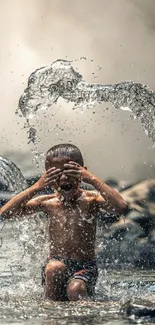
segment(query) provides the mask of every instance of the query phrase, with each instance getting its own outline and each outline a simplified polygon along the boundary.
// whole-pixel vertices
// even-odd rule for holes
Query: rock
[[[145,232],[145,236],[149,235],[150,231],[155,228],[155,216],[148,214],[144,214],[144,215],[140,212],[133,210],[132,211],[128,213],[127,218],[131,221],[138,224]]]
[[[119,187],[119,182],[115,179],[111,178],[107,178],[104,182],[111,187],[115,189],[118,189]]]
[[[152,180],[146,180],[141,182],[126,190],[122,192],[121,193],[122,196],[132,209],[137,211],[143,214],[144,215],[149,214],[153,216],[155,215],[155,179],[150,179]]]
[[[129,236],[132,242],[133,238],[137,238],[143,236],[144,236],[144,232],[142,228],[134,222],[126,218],[121,217],[119,221],[114,223],[113,224],[109,232],[105,233],[104,237],[110,239],[110,238],[114,238],[117,240],[122,240],[127,236],[129,239]]]
[[[150,179],[152,180],[145,180],[122,192],[121,193],[122,196],[129,205],[132,210],[130,212],[127,216],[129,219],[139,224],[141,228],[143,228],[146,236],[149,235],[150,231],[155,230],[155,179]]]
[[[101,211],[97,214],[98,222],[98,226],[103,228],[103,231],[105,228],[105,230],[110,228],[112,224],[113,224],[119,220],[120,218],[120,216],[112,214],[113,213],[109,213],[102,211]]]
[[[133,299],[128,301],[121,307],[120,312],[123,313],[125,315],[139,317],[155,317],[155,302],[154,302],[147,300],[147,301],[140,299]]]
[[[148,237],[143,237],[145,238],[139,238],[137,241],[135,249],[134,261],[134,265],[139,268],[146,269],[150,269],[154,270],[155,266],[155,244],[151,242],[150,242]]]
[[[150,232],[148,236],[148,240],[150,243],[154,243],[155,245],[155,230],[154,230],[150,231]]]
[[[129,183],[126,181],[119,181],[118,186],[119,193],[120,192],[124,191],[132,187],[134,185],[130,183]]]
[[[144,237],[145,233],[143,229],[137,224],[128,219],[121,218],[119,222],[114,223],[108,230],[104,229],[103,238],[103,242],[99,246],[96,251],[98,255],[99,260],[103,263],[107,263],[111,264],[111,267],[117,266],[124,263],[134,267],[135,261],[139,260],[139,252],[137,249],[137,243],[139,239]],[[139,245],[138,248],[139,250]]]

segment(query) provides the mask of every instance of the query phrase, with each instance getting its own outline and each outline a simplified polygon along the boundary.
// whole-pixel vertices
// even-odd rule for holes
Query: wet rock
[[[120,217],[120,216],[112,214],[113,213],[109,213],[102,211],[100,211],[97,215],[98,222],[98,226],[101,227],[102,227],[103,231],[107,231],[105,230],[110,229],[111,225],[118,221],[119,221]]]
[[[127,215],[128,219],[129,219],[137,223],[145,232],[145,236],[149,236],[149,233],[155,230],[155,179],[150,179],[152,180],[145,180],[122,192],[121,193],[122,196],[129,205],[131,209],[130,213]]]
[[[133,210],[132,211],[128,213],[127,218],[131,221],[137,224],[144,230],[145,234],[145,236],[148,236],[151,230],[155,228],[155,216],[153,215],[147,214],[143,214],[140,212]]]
[[[109,186],[117,190],[119,189],[119,182],[115,179],[111,178],[107,178],[107,179],[103,181]]]
[[[147,301],[140,299],[132,299],[127,302],[122,306],[120,312],[121,310],[121,314],[122,313],[131,317],[131,316],[140,317],[155,317],[155,300],[154,302],[147,300]]]
[[[121,180],[120,182],[119,180],[118,187],[119,192],[120,192],[124,191],[132,187],[134,185],[126,181]]]
[[[155,266],[155,244],[150,242],[148,237],[144,237],[139,239],[136,244],[134,260],[134,265],[139,268],[147,269],[151,270],[150,269],[154,270]]]
[[[105,238],[110,239],[114,238],[117,240],[131,239],[131,241],[135,238],[140,238],[138,237],[144,236],[144,232],[142,228],[139,225],[132,221],[127,218],[123,218],[123,217],[117,222],[113,223],[109,232],[105,233],[104,236]]]
[[[148,241],[151,243],[155,244],[155,230],[154,230],[150,231],[150,232],[148,236]]]
[[[122,192],[121,193],[122,196],[132,209],[137,211],[141,213],[144,215],[148,214],[154,216],[155,214],[155,179],[150,179],[152,180],[146,180],[141,182],[126,190]]]
[[[97,250],[98,258],[104,263],[109,263],[113,267],[122,264],[128,264],[131,266],[139,265],[141,268],[143,265],[143,261],[141,253],[143,250],[143,243],[137,244],[141,238],[147,238],[143,229],[139,225],[132,221],[128,219],[121,218],[118,222],[114,223],[108,230],[104,229],[102,243]],[[152,266],[152,259],[149,255],[149,261]],[[144,263],[146,259],[145,258]]]
[[[153,240],[155,235],[153,231],[150,236],[146,236],[144,231],[139,225],[127,218],[128,219],[121,218],[120,221],[113,224],[110,230],[106,232],[103,236],[103,250],[99,251],[99,256],[103,258],[109,262],[109,263],[113,263],[116,259],[118,263],[128,263],[136,267],[144,269],[155,269],[155,244]]]

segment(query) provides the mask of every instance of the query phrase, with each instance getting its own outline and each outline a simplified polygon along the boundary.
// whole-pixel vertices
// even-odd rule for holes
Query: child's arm
[[[33,197],[48,186],[52,186],[52,184],[56,181],[60,174],[60,170],[55,168],[52,168],[47,171],[42,176],[34,185],[20,193],[15,196],[3,206],[0,210],[0,216],[5,219],[8,219],[13,217],[18,214],[19,215],[23,212],[28,213],[29,211],[34,212],[38,211],[38,209],[42,207],[43,197],[33,198],[35,199],[31,200]]]
[[[95,198],[95,203],[96,207],[100,208],[117,215],[122,215],[120,214],[126,215],[129,210],[128,204],[125,202],[121,195],[109,186],[94,176],[92,181],[91,182],[91,183],[94,187],[98,193]]]
[[[37,185],[34,185],[20,193],[15,196],[4,205],[0,210],[0,216],[5,219],[9,219],[14,217],[17,215],[21,215],[22,212],[28,213],[30,211],[34,212],[39,209],[40,203],[41,202],[38,198],[31,200],[39,191],[36,186]]]
[[[70,163],[64,165],[65,167],[64,173],[71,176],[90,184],[94,187],[99,194],[96,197],[95,201],[96,207],[101,208],[107,211],[111,212],[115,214],[125,214],[128,209],[128,205],[127,204],[121,196],[121,195],[109,186],[107,185],[94,175],[87,170],[87,169],[72,161],[68,162]]]

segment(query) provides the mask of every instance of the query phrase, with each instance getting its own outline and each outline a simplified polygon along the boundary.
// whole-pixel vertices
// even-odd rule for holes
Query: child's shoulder
[[[50,200],[51,199],[55,199],[56,198],[56,194],[42,194],[44,195],[39,195],[33,198],[32,200],[36,200],[41,202]]]

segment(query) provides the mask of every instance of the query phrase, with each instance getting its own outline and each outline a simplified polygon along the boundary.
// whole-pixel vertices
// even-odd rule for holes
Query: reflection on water
[[[87,325],[91,324],[95,325],[104,324],[121,324],[119,325],[131,324],[131,320],[124,318],[119,312],[121,304],[132,297],[143,297],[155,300],[155,275],[150,272],[120,271],[116,272],[100,268],[99,278],[96,289],[96,301],[83,302],[77,303],[58,303],[44,302],[42,298],[43,296],[43,289],[41,286],[41,278],[40,271],[42,262],[47,257],[46,246],[46,241],[43,243],[39,234],[43,231],[43,220],[38,218],[30,218],[15,223],[11,222],[7,222],[4,226],[1,232],[1,239],[3,244],[0,250],[0,324],[21,324],[26,325],[30,324],[39,325],[65,325],[74,324]],[[33,230],[36,226],[36,231]]]

